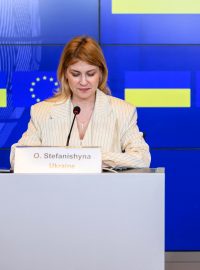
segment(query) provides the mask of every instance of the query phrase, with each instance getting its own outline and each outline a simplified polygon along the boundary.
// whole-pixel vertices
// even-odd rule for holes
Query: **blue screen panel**
[[[85,1],[79,0],[67,0],[69,1],[61,0],[54,1],[44,0],[17,0],[15,1],[1,0],[0,19],[1,17],[0,38],[0,43],[13,44],[61,44],[65,43],[74,36],[86,34],[98,39],[98,0],[89,0]]]
[[[56,72],[63,46],[29,46],[0,46],[0,50],[3,56],[2,61],[5,61],[5,65],[1,65],[3,70],[0,74],[0,78],[4,78],[2,86],[6,87],[7,91],[7,108],[0,108],[0,148],[9,148],[14,143],[18,141],[22,134],[27,128],[27,124],[30,118],[30,106],[53,95],[58,86],[56,78]],[[24,58],[18,58],[18,54],[23,54]],[[4,79],[6,74],[6,80]]]
[[[51,1],[50,6],[48,0],[40,0],[41,27],[41,31],[42,43],[50,43],[54,44],[59,43],[66,43],[70,39],[75,36],[82,35],[89,35],[98,40],[98,20],[98,0],[89,0],[85,1],[79,0],[73,0],[63,1],[65,0]]]
[[[200,225],[200,217],[199,213],[200,209],[200,195],[199,197],[200,183],[199,181],[200,177],[199,163],[200,157],[200,151],[196,150],[151,150],[152,158],[152,167],[165,167],[166,179],[165,178],[166,183],[165,188],[166,188],[165,209],[165,229],[166,233],[165,242],[165,247],[166,251],[187,251],[191,250],[196,251],[200,251],[200,235],[199,231]]]
[[[6,88],[6,73],[4,72],[0,72],[0,88]]]
[[[112,0],[101,0],[101,43],[106,44],[175,44],[200,44],[200,35],[199,31],[200,19],[200,14],[130,14],[112,14]]]
[[[104,45],[103,48],[106,58],[109,70],[109,85],[114,96],[124,98],[124,89],[127,87],[136,87],[141,88],[145,87],[166,88],[189,87],[191,90],[191,108],[143,108],[138,109],[139,117],[139,125],[141,130],[145,132],[147,140],[151,147],[200,147],[200,126],[197,124],[200,118],[200,110],[197,103],[199,96],[200,89],[197,85],[200,57],[200,47],[183,46],[179,47],[175,46],[108,46]]]
[[[0,170],[3,169],[10,169],[9,157],[10,155],[10,149],[1,149],[0,147]]]

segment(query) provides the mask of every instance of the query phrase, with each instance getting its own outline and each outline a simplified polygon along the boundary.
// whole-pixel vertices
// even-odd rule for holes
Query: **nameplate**
[[[18,146],[15,150],[15,158],[14,173],[101,173],[102,167],[101,148],[98,147],[86,148],[52,147],[28,147]]]

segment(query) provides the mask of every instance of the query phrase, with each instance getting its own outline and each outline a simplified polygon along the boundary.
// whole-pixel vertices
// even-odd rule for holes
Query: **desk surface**
[[[165,168],[161,167],[159,168],[149,168],[133,169],[124,169],[118,170],[115,172],[120,173],[163,173],[165,172]],[[8,169],[0,169],[0,175],[4,173],[10,173],[10,170]],[[104,172],[103,170],[103,173],[110,172],[112,171],[106,171],[106,168]],[[113,172],[114,174],[114,171]]]
[[[0,174],[0,269],[11,270],[15,269],[26,270],[56,270],[120,270],[124,269],[129,270],[135,269],[146,270],[164,270],[164,173],[144,173],[95,174],[71,175],[62,174],[58,175],[20,174]]]

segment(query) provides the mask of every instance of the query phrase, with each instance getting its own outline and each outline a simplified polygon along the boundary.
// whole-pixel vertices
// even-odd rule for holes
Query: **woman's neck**
[[[95,100],[95,96],[91,98],[86,100],[82,99],[73,98],[73,96],[71,100],[73,105],[75,106],[79,106],[81,108],[94,108]]]

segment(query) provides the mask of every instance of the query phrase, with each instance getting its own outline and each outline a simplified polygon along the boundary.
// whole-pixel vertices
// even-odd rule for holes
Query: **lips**
[[[79,88],[80,91],[86,91],[90,90],[90,88]]]

